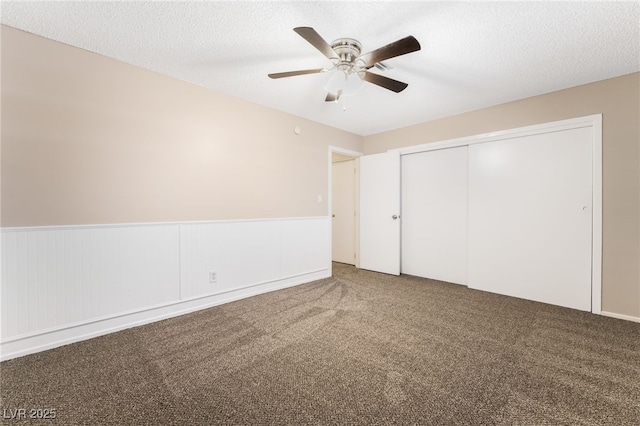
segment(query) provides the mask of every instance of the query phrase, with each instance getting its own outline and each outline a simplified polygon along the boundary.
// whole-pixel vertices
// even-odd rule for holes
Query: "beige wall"
[[[382,152],[388,149],[408,146],[559,120],[601,113],[603,116],[603,310],[619,314],[640,317],[640,99],[640,72],[620,77],[449,117],[366,137],[363,150],[367,154]]]
[[[66,45],[2,26],[2,150],[1,167],[2,227],[49,225],[156,222],[282,217],[318,216],[327,214],[328,144],[362,152],[362,137],[257,105]],[[293,133],[297,125],[303,130],[299,137]]]

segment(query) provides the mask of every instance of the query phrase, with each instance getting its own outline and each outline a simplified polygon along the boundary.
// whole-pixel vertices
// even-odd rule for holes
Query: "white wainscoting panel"
[[[307,220],[289,221],[281,224],[281,248],[282,252],[281,265],[281,275],[293,277],[300,276],[311,271],[321,271],[331,267],[331,219],[323,219],[321,220]]]
[[[2,229],[1,320],[0,359],[4,360],[51,348],[262,293],[303,283],[330,276],[330,219],[326,217],[159,224],[8,228]],[[217,283],[210,283],[209,273],[216,271]]]
[[[330,250],[328,220],[323,218],[227,222],[181,224],[181,298],[186,299],[208,295],[269,282],[328,269]],[[210,272],[216,272],[217,282],[211,283],[209,277]]]
[[[178,296],[178,225],[168,226],[87,227],[67,228],[35,228],[31,230],[3,231],[2,238],[2,339],[6,339],[71,324],[84,322],[175,300]]]

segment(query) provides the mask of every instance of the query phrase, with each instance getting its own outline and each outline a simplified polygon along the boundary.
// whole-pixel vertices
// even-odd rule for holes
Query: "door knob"
[[[332,214],[332,216],[334,219],[336,215],[334,214]]]
[[[397,215],[393,215],[392,218],[393,219],[395,220],[399,218],[399,216]]]

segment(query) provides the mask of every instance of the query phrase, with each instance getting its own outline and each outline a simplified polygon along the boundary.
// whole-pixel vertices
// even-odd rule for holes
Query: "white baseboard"
[[[626,315],[603,311],[602,312],[601,310],[600,315],[629,321],[633,322],[640,323],[640,317],[637,317]]]
[[[245,298],[310,282],[331,276],[331,272],[328,268],[299,275],[244,287],[209,295],[141,310],[57,328],[8,339],[2,342],[2,351],[0,355],[0,361],[6,360],[39,352],[146,324],[182,315]]]

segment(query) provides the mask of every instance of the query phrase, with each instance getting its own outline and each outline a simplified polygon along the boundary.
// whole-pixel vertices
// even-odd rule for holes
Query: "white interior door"
[[[469,287],[582,310],[591,311],[592,166],[592,129],[587,127],[472,145],[469,148],[469,240],[468,267]]]
[[[401,156],[402,208],[402,223],[401,240],[402,252],[401,269],[402,273],[467,285],[467,146],[436,150]]]
[[[332,163],[332,260],[338,262],[354,265],[355,263],[355,160],[349,160]]]
[[[360,157],[360,268],[396,275],[400,275],[400,159],[398,151]]]

